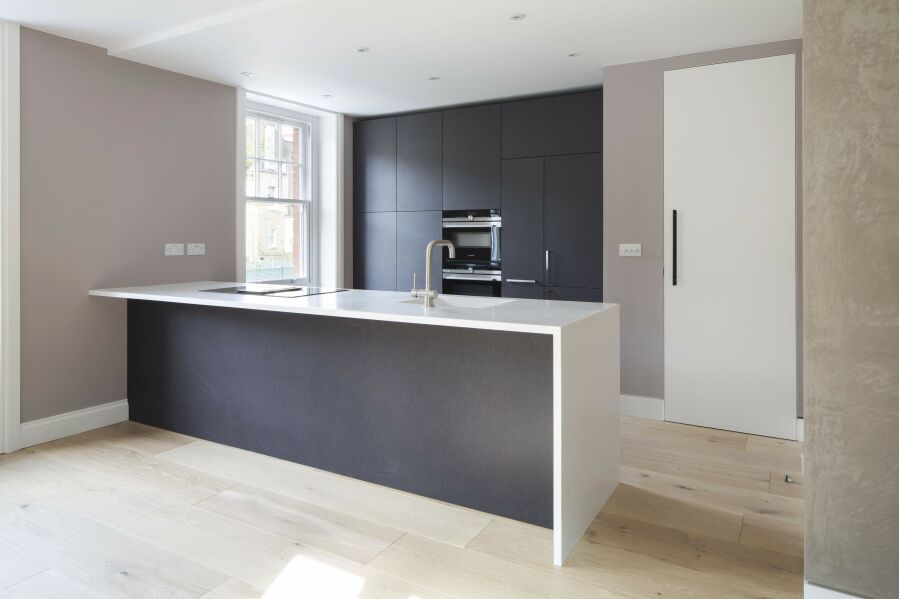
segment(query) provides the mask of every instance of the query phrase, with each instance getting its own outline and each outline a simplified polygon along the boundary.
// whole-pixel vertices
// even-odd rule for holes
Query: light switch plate
[[[205,243],[187,243],[187,254],[191,256],[203,256],[206,252]]]
[[[640,257],[642,252],[642,244],[619,244],[619,256],[632,257]]]
[[[166,243],[164,246],[164,256],[183,256],[185,253],[185,247],[183,243]]]

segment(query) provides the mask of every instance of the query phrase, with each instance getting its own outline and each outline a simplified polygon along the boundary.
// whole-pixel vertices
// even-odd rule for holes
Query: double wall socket
[[[181,243],[166,243],[164,246],[164,256],[185,256],[185,244]],[[204,256],[206,250],[205,243],[189,243],[186,245],[187,255],[194,256]]]
[[[642,252],[642,244],[619,244],[619,256],[632,257],[640,257]]]

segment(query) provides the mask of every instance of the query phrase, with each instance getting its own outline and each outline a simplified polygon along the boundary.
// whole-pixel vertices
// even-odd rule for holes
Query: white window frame
[[[20,215],[20,51],[20,25],[0,20],[0,454],[19,450],[21,425],[20,413]]]
[[[320,132],[319,117],[274,106],[244,100],[242,93],[238,103],[238,181],[237,248],[238,256],[237,273],[239,281],[246,281],[246,234],[245,223],[247,202],[253,200],[290,203],[306,204],[309,228],[304,249],[308,260],[307,276],[303,278],[296,277],[298,283],[317,286],[319,278],[318,246],[320,237],[319,232],[320,211],[319,174],[319,140]],[[287,200],[262,197],[251,197],[246,195],[246,116],[260,117],[273,121],[290,125],[302,124],[308,126],[310,134],[309,154],[303,165],[303,169],[309,174],[310,196],[308,200]]]

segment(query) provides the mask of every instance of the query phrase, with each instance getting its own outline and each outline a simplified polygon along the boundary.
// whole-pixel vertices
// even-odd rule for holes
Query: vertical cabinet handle
[[[673,210],[672,213],[672,282],[673,286],[677,286],[677,267],[678,263],[677,258],[677,210]]]
[[[551,284],[551,275],[550,277],[551,269],[551,257],[550,259],[551,254],[550,250],[545,250],[545,266],[544,264],[545,272],[545,281],[547,285]]]

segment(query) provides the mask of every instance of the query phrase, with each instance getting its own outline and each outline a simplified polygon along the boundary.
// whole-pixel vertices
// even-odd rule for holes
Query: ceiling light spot
[[[570,52],[565,54],[565,56],[571,58],[579,57],[582,54],[579,52]]]
[[[360,46],[355,48],[356,52],[361,54],[368,53],[370,52],[370,48],[364,46]]]
[[[509,16],[510,20],[516,21],[520,21],[526,18],[526,15],[523,13],[516,13]]]
[[[250,78],[254,77],[256,75],[252,72],[246,71],[242,72],[240,74],[245,77]]]

